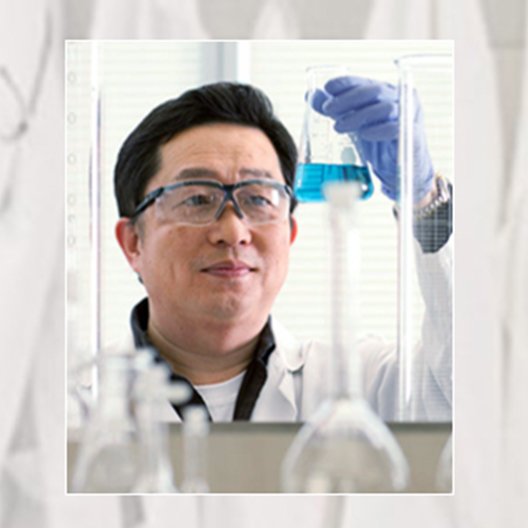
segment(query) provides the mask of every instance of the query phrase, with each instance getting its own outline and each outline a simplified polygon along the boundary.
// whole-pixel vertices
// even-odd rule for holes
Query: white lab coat
[[[417,270],[426,307],[422,333],[424,345],[418,344],[415,352],[412,412],[412,419],[418,421],[451,421],[451,338],[451,241],[433,255],[417,251]],[[320,343],[299,341],[278,322],[272,319],[272,327],[277,347],[270,356],[268,364],[268,377],[257,400],[251,419],[256,422],[283,422],[304,421],[312,415],[324,397],[328,397],[331,365],[330,348]],[[356,343],[362,366],[361,385],[365,397],[373,409],[386,421],[398,420],[398,375],[395,345],[376,337],[370,336]],[[161,417],[169,421],[180,421],[179,417],[167,402]],[[118,344],[117,351],[134,348],[132,335],[129,331],[122,342]]]

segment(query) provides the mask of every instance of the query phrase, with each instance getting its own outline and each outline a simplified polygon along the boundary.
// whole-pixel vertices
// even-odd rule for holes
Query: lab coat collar
[[[272,326],[277,346],[269,361],[268,368],[268,378],[263,388],[252,416],[252,421],[290,422],[299,420],[300,408],[301,380],[300,376],[305,360],[304,348],[282,325],[272,318]]]
[[[276,353],[281,359],[286,369],[291,373],[298,372],[303,366],[305,362],[305,349],[297,339],[278,321],[272,317],[271,324],[277,346],[276,347]]]
[[[301,374],[306,358],[306,349],[282,324],[272,317],[271,322],[272,331],[275,337],[276,347],[269,358],[268,367],[268,376],[255,407],[250,421],[287,422],[299,420],[300,412]],[[168,421],[175,422],[181,421],[168,402],[161,416]],[[130,330],[117,348],[123,350],[135,348],[132,332]]]

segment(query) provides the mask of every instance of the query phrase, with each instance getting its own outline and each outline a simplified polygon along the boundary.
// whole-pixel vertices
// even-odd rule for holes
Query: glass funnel
[[[305,111],[300,143],[299,160],[296,171],[295,184],[294,188],[296,197],[301,201],[310,202],[319,202],[324,200],[324,195],[322,189],[325,183],[333,181],[358,181],[361,186],[361,198],[366,199],[373,193],[373,187],[370,169],[364,160],[359,150],[353,134],[341,134],[336,132],[334,128],[334,121],[314,109],[314,102],[316,98],[324,94],[324,85],[330,79],[351,74],[345,67],[329,66],[308,67],[307,74],[307,86]]]
[[[423,413],[423,407],[434,408],[434,402],[424,400],[421,394],[431,394],[430,382],[437,383],[443,398],[451,400],[451,345],[452,341],[451,282],[444,284],[440,282],[445,273],[436,272],[432,265],[425,275],[416,265],[417,255],[423,251],[417,245],[418,230],[430,229],[429,238],[433,240],[443,220],[435,219],[436,225],[427,227],[424,222],[417,222],[415,211],[419,206],[416,202],[418,184],[417,125],[418,119],[422,119],[435,172],[453,182],[453,56],[448,54],[405,55],[395,61],[398,68],[400,99],[399,164],[400,184],[397,204],[398,218],[398,344],[399,384],[398,421],[411,421],[431,419]],[[436,375],[435,382],[425,378],[430,361],[442,365],[442,375]],[[450,419],[450,417],[435,415],[433,419]],[[450,266],[448,259],[443,259],[443,266]]]
[[[285,492],[340,493],[393,491],[405,489],[408,478],[408,467],[402,452],[386,426],[375,414],[361,396],[359,358],[354,346],[354,327],[357,323],[359,314],[358,284],[359,270],[359,239],[355,216],[358,197],[361,191],[358,182],[334,182],[325,184],[324,191],[329,205],[332,246],[332,333],[333,339],[331,361],[332,368],[331,393],[305,425],[301,429],[289,448],[282,465],[282,483]]]

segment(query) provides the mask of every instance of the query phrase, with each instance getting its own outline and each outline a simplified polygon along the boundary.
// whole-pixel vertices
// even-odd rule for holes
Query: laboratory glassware
[[[207,413],[204,407],[199,405],[188,405],[184,411],[182,431],[183,439],[183,479],[181,487],[183,492],[194,493],[205,493],[209,491],[209,486],[207,476],[207,458],[209,427],[209,421]]]
[[[358,197],[361,191],[357,182],[334,182],[325,184],[324,190],[329,207],[332,248],[332,347],[330,360],[332,369],[331,393],[302,427],[289,448],[282,464],[282,486],[285,492],[338,493],[396,491],[405,489],[408,481],[408,466],[400,448],[387,427],[375,414],[361,395],[359,358],[354,342],[354,335],[359,315],[358,283],[359,279],[359,239],[356,221],[356,212]]]
[[[167,425],[161,422],[158,410],[169,401],[182,404],[191,397],[188,385],[169,383],[169,370],[164,365],[154,362],[153,353],[148,349],[128,351],[113,351],[98,358],[95,364],[100,382],[97,397],[91,407],[90,415],[81,436],[79,450],[72,481],[72,490],[76,492],[112,492],[116,493],[137,492],[171,492],[176,491],[172,481],[172,469],[170,461]],[[83,368],[92,369],[94,362],[90,362]]]
[[[373,187],[370,166],[365,162],[354,134],[343,134],[335,132],[333,120],[313,109],[313,101],[318,91],[324,91],[324,86],[327,81],[334,78],[352,74],[347,68],[338,66],[319,66],[307,68],[307,86],[305,110],[300,142],[299,159],[296,170],[294,191],[296,196],[300,201],[311,202],[319,202],[324,200],[324,195],[322,190],[324,183],[332,181],[358,181],[361,185],[361,197],[366,200],[373,192]]]
[[[139,470],[133,491],[139,493],[174,493],[178,491],[174,481],[174,476],[170,453],[169,427],[160,414],[162,407],[168,405],[170,401],[181,404],[188,400],[191,396],[191,388],[184,382],[170,383],[170,371],[167,365],[160,363],[154,363],[146,366],[138,374],[134,390],[134,406],[138,427],[139,453]]]
[[[399,392],[398,421],[415,421],[419,415],[420,395],[423,382],[420,376],[424,354],[415,354],[415,348],[422,338],[420,328],[424,315],[424,307],[421,293],[427,289],[425,282],[435,280],[435,276],[420,277],[421,289],[419,285],[415,259],[417,249],[414,231],[415,222],[414,133],[418,97],[428,119],[427,134],[428,147],[434,160],[436,171],[452,179],[452,130],[449,123],[452,118],[451,108],[453,68],[453,57],[448,54],[422,54],[402,56],[395,61],[399,75],[400,110],[399,133],[400,138],[398,159],[400,180],[397,204],[398,216],[398,333]],[[440,339],[449,342],[452,338],[452,326],[442,327],[440,321],[451,320],[451,314],[443,314],[435,320],[428,323],[437,325],[436,331]],[[451,357],[446,357],[444,361],[450,361],[447,370],[451,371]],[[438,87],[442,87],[444,95],[440,100]],[[425,349],[430,345],[425,342],[420,344]],[[429,305],[435,304],[435,300],[430,300]]]
[[[131,491],[139,475],[138,436],[137,426],[130,403],[134,379],[133,354],[112,354],[99,361],[99,390],[96,402],[82,436],[72,482],[72,491],[77,492],[108,492],[121,493]]]

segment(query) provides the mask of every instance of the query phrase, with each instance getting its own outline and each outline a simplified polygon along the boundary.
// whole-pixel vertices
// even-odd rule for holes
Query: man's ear
[[[140,242],[140,238],[138,232],[138,227],[131,222],[129,218],[120,218],[116,224],[115,229],[115,236],[126,258],[133,270],[139,273]]]
[[[290,216],[290,225],[291,229],[290,238],[290,245],[291,243],[292,245],[296,238],[298,230],[298,225],[295,218],[292,216]]]

